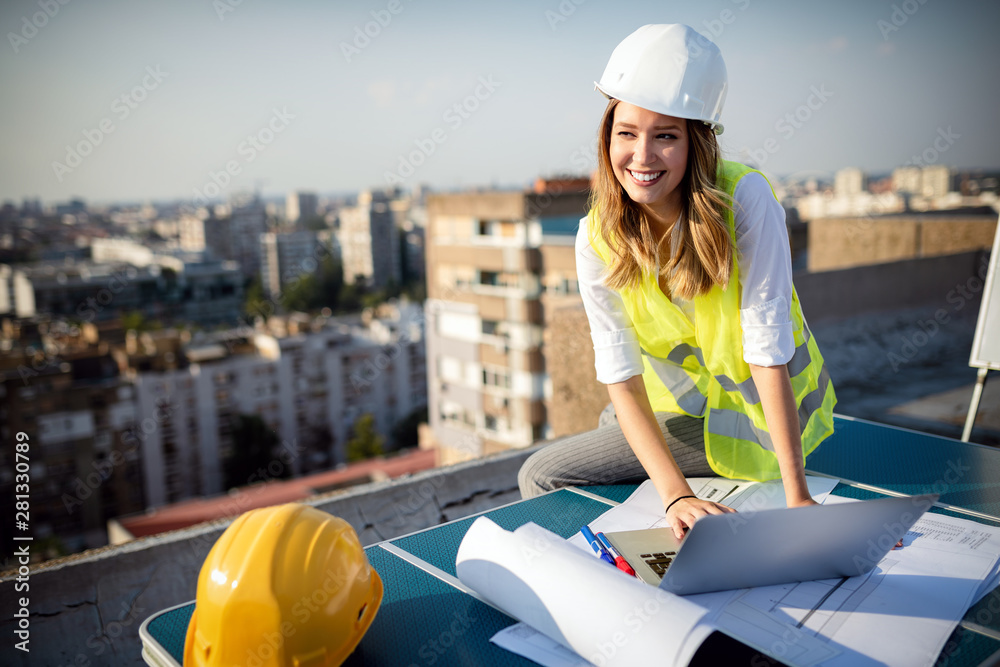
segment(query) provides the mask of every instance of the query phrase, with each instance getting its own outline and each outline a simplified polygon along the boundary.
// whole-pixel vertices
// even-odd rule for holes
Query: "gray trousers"
[[[629,446],[610,407],[602,413],[597,429],[557,440],[543,447],[528,458],[519,470],[518,482],[522,498],[530,498],[560,487],[617,484],[636,484],[648,479],[648,475]],[[686,477],[717,476],[708,464],[704,444],[703,419],[670,413],[656,413],[656,418],[674,459]]]

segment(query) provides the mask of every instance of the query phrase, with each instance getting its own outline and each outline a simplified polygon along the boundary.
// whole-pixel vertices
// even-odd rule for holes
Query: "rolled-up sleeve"
[[[642,374],[643,368],[641,350],[634,327],[626,311],[620,294],[604,285],[603,280],[605,265],[590,244],[586,218],[583,218],[577,234],[575,248],[576,263],[579,288],[589,322],[595,354],[595,366],[598,381],[605,384],[621,382],[631,377]]]
[[[741,179],[734,193],[734,205],[741,288],[741,302],[740,319],[743,336],[744,360],[748,363],[760,366],[776,366],[786,364],[794,354],[793,326],[791,321],[792,285],[791,260],[784,211],[775,198],[767,181],[758,173],[751,173]]]

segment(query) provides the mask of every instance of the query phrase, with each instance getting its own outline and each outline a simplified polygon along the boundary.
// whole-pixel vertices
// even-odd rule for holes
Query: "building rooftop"
[[[154,535],[228,517],[253,509],[291,502],[298,502],[317,496],[364,483],[398,478],[433,468],[435,464],[435,452],[431,450],[415,450],[389,458],[380,457],[347,465],[337,469],[293,479],[267,482],[231,490],[227,495],[184,501],[131,516],[121,517],[113,521],[114,527],[109,529],[113,545],[130,539]]]

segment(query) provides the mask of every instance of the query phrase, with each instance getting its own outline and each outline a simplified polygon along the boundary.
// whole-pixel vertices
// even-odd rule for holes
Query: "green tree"
[[[265,321],[269,315],[273,314],[273,307],[265,295],[259,273],[249,283],[245,288],[244,293],[243,313],[250,320],[257,316],[263,316]]]
[[[319,288],[315,275],[305,274],[288,284],[282,294],[281,301],[285,309],[292,311],[301,311],[306,312],[314,309],[319,298]]]
[[[323,216],[316,215],[300,221],[297,224],[300,228],[313,231],[321,231],[328,230],[329,226]]]
[[[374,429],[374,416],[370,413],[365,413],[358,418],[354,425],[352,438],[347,442],[347,457],[349,463],[368,459],[383,455],[384,438]]]
[[[284,479],[290,477],[290,466],[278,456],[280,441],[277,435],[258,414],[240,414],[235,416],[232,432],[233,442],[232,452],[224,462],[224,471],[226,482],[226,488],[234,488],[269,479]]]
[[[428,410],[427,406],[423,406],[413,411],[394,426],[391,433],[391,439],[395,449],[414,447],[418,446],[418,425],[428,422]]]
[[[130,330],[143,331],[146,327],[145,319],[140,310],[130,310],[122,316],[121,321],[123,330]]]
[[[301,275],[287,286],[282,296],[282,304],[286,309],[306,312],[320,310],[326,306],[335,312],[343,312],[344,286],[341,264],[328,254],[322,259],[315,273]]]

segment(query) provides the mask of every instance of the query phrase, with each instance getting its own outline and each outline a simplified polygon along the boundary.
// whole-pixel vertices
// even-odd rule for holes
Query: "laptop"
[[[604,533],[606,537],[642,580],[670,592],[683,595],[813,580],[855,576],[869,573],[938,498],[937,493],[854,502],[712,515],[700,518],[679,543],[669,528]]]

